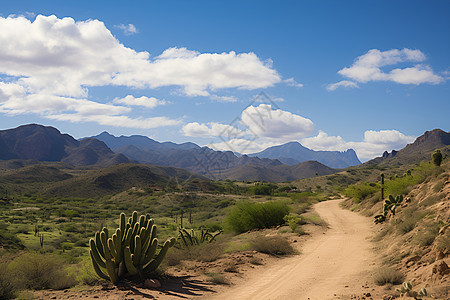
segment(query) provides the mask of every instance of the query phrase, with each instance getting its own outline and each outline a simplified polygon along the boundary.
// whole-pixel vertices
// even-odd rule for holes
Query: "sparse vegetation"
[[[256,238],[251,241],[251,249],[255,250],[259,252],[268,254],[273,255],[287,255],[294,254],[295,251],[289,242],[284,238],[280,236],[261,236]]]
[[[390,267],[382,267],[375,272],[374,276],[374,280],[377,285],[381,285],[390,284],[396,285],[402,283],[405,277],[402,273],[395,269]]]
[[[289,212],[289,208],[286,202],[280,201],[269,201],[262,203],[253,203],[248,201],[244,201],[237,204],[227,215],[226,221],[230,229],[236,232],[241,233],[254,229],[270,228],[284,223],[284,218]]]

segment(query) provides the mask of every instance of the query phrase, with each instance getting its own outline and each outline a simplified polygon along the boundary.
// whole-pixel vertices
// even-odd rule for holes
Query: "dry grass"
[[[395,269],[388,267],[383,267],[379,269],[378,269],[374,276],[374,281],[376,284],[381,286],[387,284],[394,284],[392,285],[400,284],[402,283],[405,277],[403,274]]]
[[[251,248],[259,252],[264,253],[271,255],[288,255],[296,253],[294,249],[291,245],[286,239],[280,236],[261,236],[256,238],[251,241]]]
[[[228,285],[229,283],[226,279],[224,275],[220,273],[214,273],[210,272],[212,273],[206,273],[205,275],[209,276],[208,277],[208,281],[215,284]]]

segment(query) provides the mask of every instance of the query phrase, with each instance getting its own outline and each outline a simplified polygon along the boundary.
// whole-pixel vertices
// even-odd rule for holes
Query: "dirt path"
[[[370,219],[340,208],[339,203],[343,200],[333,200],[315,204],[315,210],[331,227],[324,234],[313,237],[301,249],[302,255],[281,260],[274,264],[269,266],[260,273],[210,299],[318,299],[322,300],[329,299],[351,299],[351,295],[361,295],[368,292],[373,293],[372,287],[368,287],[367,282],[370,277],[370,271],[374,268],[375,255],[372,251],[370,242],[368,238],[373,234],[374,227]]]

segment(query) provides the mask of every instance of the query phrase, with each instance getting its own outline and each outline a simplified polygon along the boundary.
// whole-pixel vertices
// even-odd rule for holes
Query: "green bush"
[[[294,254],[295,251],[289,242],[285,238],[278,236],[261,236],[256,238],[251,241],[250,246],[253,250],[263,253],[274,255],[287,255]]]
[[[4,264],[0,264],[0,299],[13,299],[15,296],[15,291],[9,272],[7,272],[6,265]]]
[[[249,193],[255,195],[271,195],[273,194],[274,186],[265,184],[263,185],[259,185],[250,187],[249,189]]]
[[[62,258],[54,255],[46,254],[28,253],[18,257],[8,265],[8,269],[12,275],[12,279],[16,287],[20,289],[32,289],[36,290],[45,289],[65,289],[74,286],[76,283],[74,278],[68,275],[64,269],[65,265]]]
[[[376,192],[380,191],[380,187],[376,184],[364,182],[360,184],[351,185],[349,186],[343,191],[345,196],[353,198],[354,203],[358,203],[370,196],[374,195]]]
[[[241,233],[254,229],[270,228],[271,227],[280,225],[284,223],[284,218],[289,212],[289,208],[286,202],[280,201],[270,201],[262,203],[252,203],[248,201],[244,201],[239,203],[230,211],[226,217],[226,223],[231,230],[236,232]]]

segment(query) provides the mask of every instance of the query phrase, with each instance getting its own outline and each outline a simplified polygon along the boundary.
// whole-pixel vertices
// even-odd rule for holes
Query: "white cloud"
[[[97,115],[64,114],[54,114],[46,116],[46,118],[54,120],[63,121],[68,121],[73,123],[84,122],[95,122],[101,125],[110,126],[129,128],[152,129],[167,126],[171,126],[178,125],[182,122],[178,120],[172,120],[168,118],[164,117],[142,118],[133,119],[126,116]]]
[[[281,109],[272,109],[272,106],[268,104],[261,104],[258,106],[249,106],[241,113],[241,122],[253,136],[260,138],[266,138],[279,141],[286,141],[299,139],[312,134],[315,128],[313,122],[308,119]]]
[[[359,88],[359,87],[356,82],[344,80],[333,84],[331,84],[327,85],[327,90],[332,91],[333,91],[340,87],[351,88]]]
[[[236,137],[242,137],[245,133],[237,128],[230,125],[226,125],[214,122],[212,122],[205,124],[201,124],[197,122],[193,122],[187,124],[182,127],[182,132],[185,136],[194,137],[220,137],[227,138],[231,136]]]
[[[216,101],[221,102],[228,103],[232,103],[237,102],[238,99],[236,97],[232,96],[225,96],[211,95],[209,98]]]
[[[382,70],[382,67],[390,66],[402,63],[416,63],[423,62],[426,58],[425,54],[418,50],[414,50],[405,48],[401,50],[396,49],[385,51],[381,51],[377,49],[369,50],[367,53],[356,58],[352,66],[341,69],[338,74],[358,82],[365,83],[372,81],[390,81],[402,84],[412,84],[417,85],[425,83],[433,84],[437,84],[444,81],[443,77],[435,74],[429,66],[425,65],[417,64],[411,67],[403,68],[397,68],[386,72]]]
[[[290,78],[283,81],[287,84],[287,85],[300,88],[304,86],[303,84],[296,82],[294,78]]]
[[[182,131],[185,136],[198,137],[210,137],[214,139],[208,146],[214,149],[226,151],[227,150],[246,154],[260,151],[268,147],[281,144],[311,135],[314,131],[314,125],[312,121],[308,119],[280,109],[273,109],[271,105],[265,104],[261,104],[258,106],[249,106],[242,112],[240,117],[230,125],[226,125],[214,122],[203,124],[196,122],[190,123],[183,126]]]
[[[396,130],[383,130],[377,131],[373,130],[369,130],[364,133],[364,138],[362,142],[346,142],[339,136],[330,136],[320,130],[318,135],[314,137],[305,138],[301,140],[301,144],[313,150],[327,150],[344,151],[351,148],[355,150],[359,158],[363,161],[365,161],[382,155],[384,151],[398,150],[403,148],[409,143],[414,141],[415,137],[411,136],[407,136]]]
[[[272,141],[266,141],[258,139],[258,140],[247,139],[243,139],[235,138],[237,139],[232,139],[224,141],[207,144],[206,146],[217,151],[231,151],[236,152],[242,154],[249,154],[259,152],[269,147],[280,144]]]
[[[137,28],[132,24],[124,25],[126,24],[121,24],[117,25],[114,25],[114,27],[115,27],[122,30],[123,31],[125,35],[130,35],[137,34],[138,32]]]
[[[137,98],[131,95],[127,95],[126,97],[122,98],[117,98],[113,100],[113,103],[120,104],[122,104],[132,106],[140,106],[150,108],[154,108],[157,106],[165,105],[169,103],[165,100],[160,100],[156,98],[152,97],[148,97],[144,96]]]
[[[111,85],[133,88],[156,88],[170,86],[180,87],[189,96],[209,96],[211,91],[226,88],[251,89],[266,88],[282,81],[276,70],[271,68],[270,61],[263,62],[253,53],[201,53],[183,48],[170,48],[152,59],[147,51],[139,52],[125,46],[116,39],[100,20],[75,21],[71,18],[61,18],[38,15],[33,22],[22,16],[0,17],[0,73],[10,77],[6,80],[0,79],[0,112],[11,114],[36,113],[50,118],[71,116],[72,120],[97,120],[86,116],[97,115],[99,119],[117,120],[120,116],[125,122],[110,122],[117,127],[124,123],[147,127],[146,119],[133,119],[121,115],[129,113],[132,109],[118,104],[152,107],[162,104],[161,100],[128,97],[110,104],[98,103],[89,99],[89,88]],[[232,97],[218,97],[223,101],[235,101]],[[171,120],[160,125],[179,123],[179,121]],[[130,32],[136,31],[130,23],[127,27]]]

